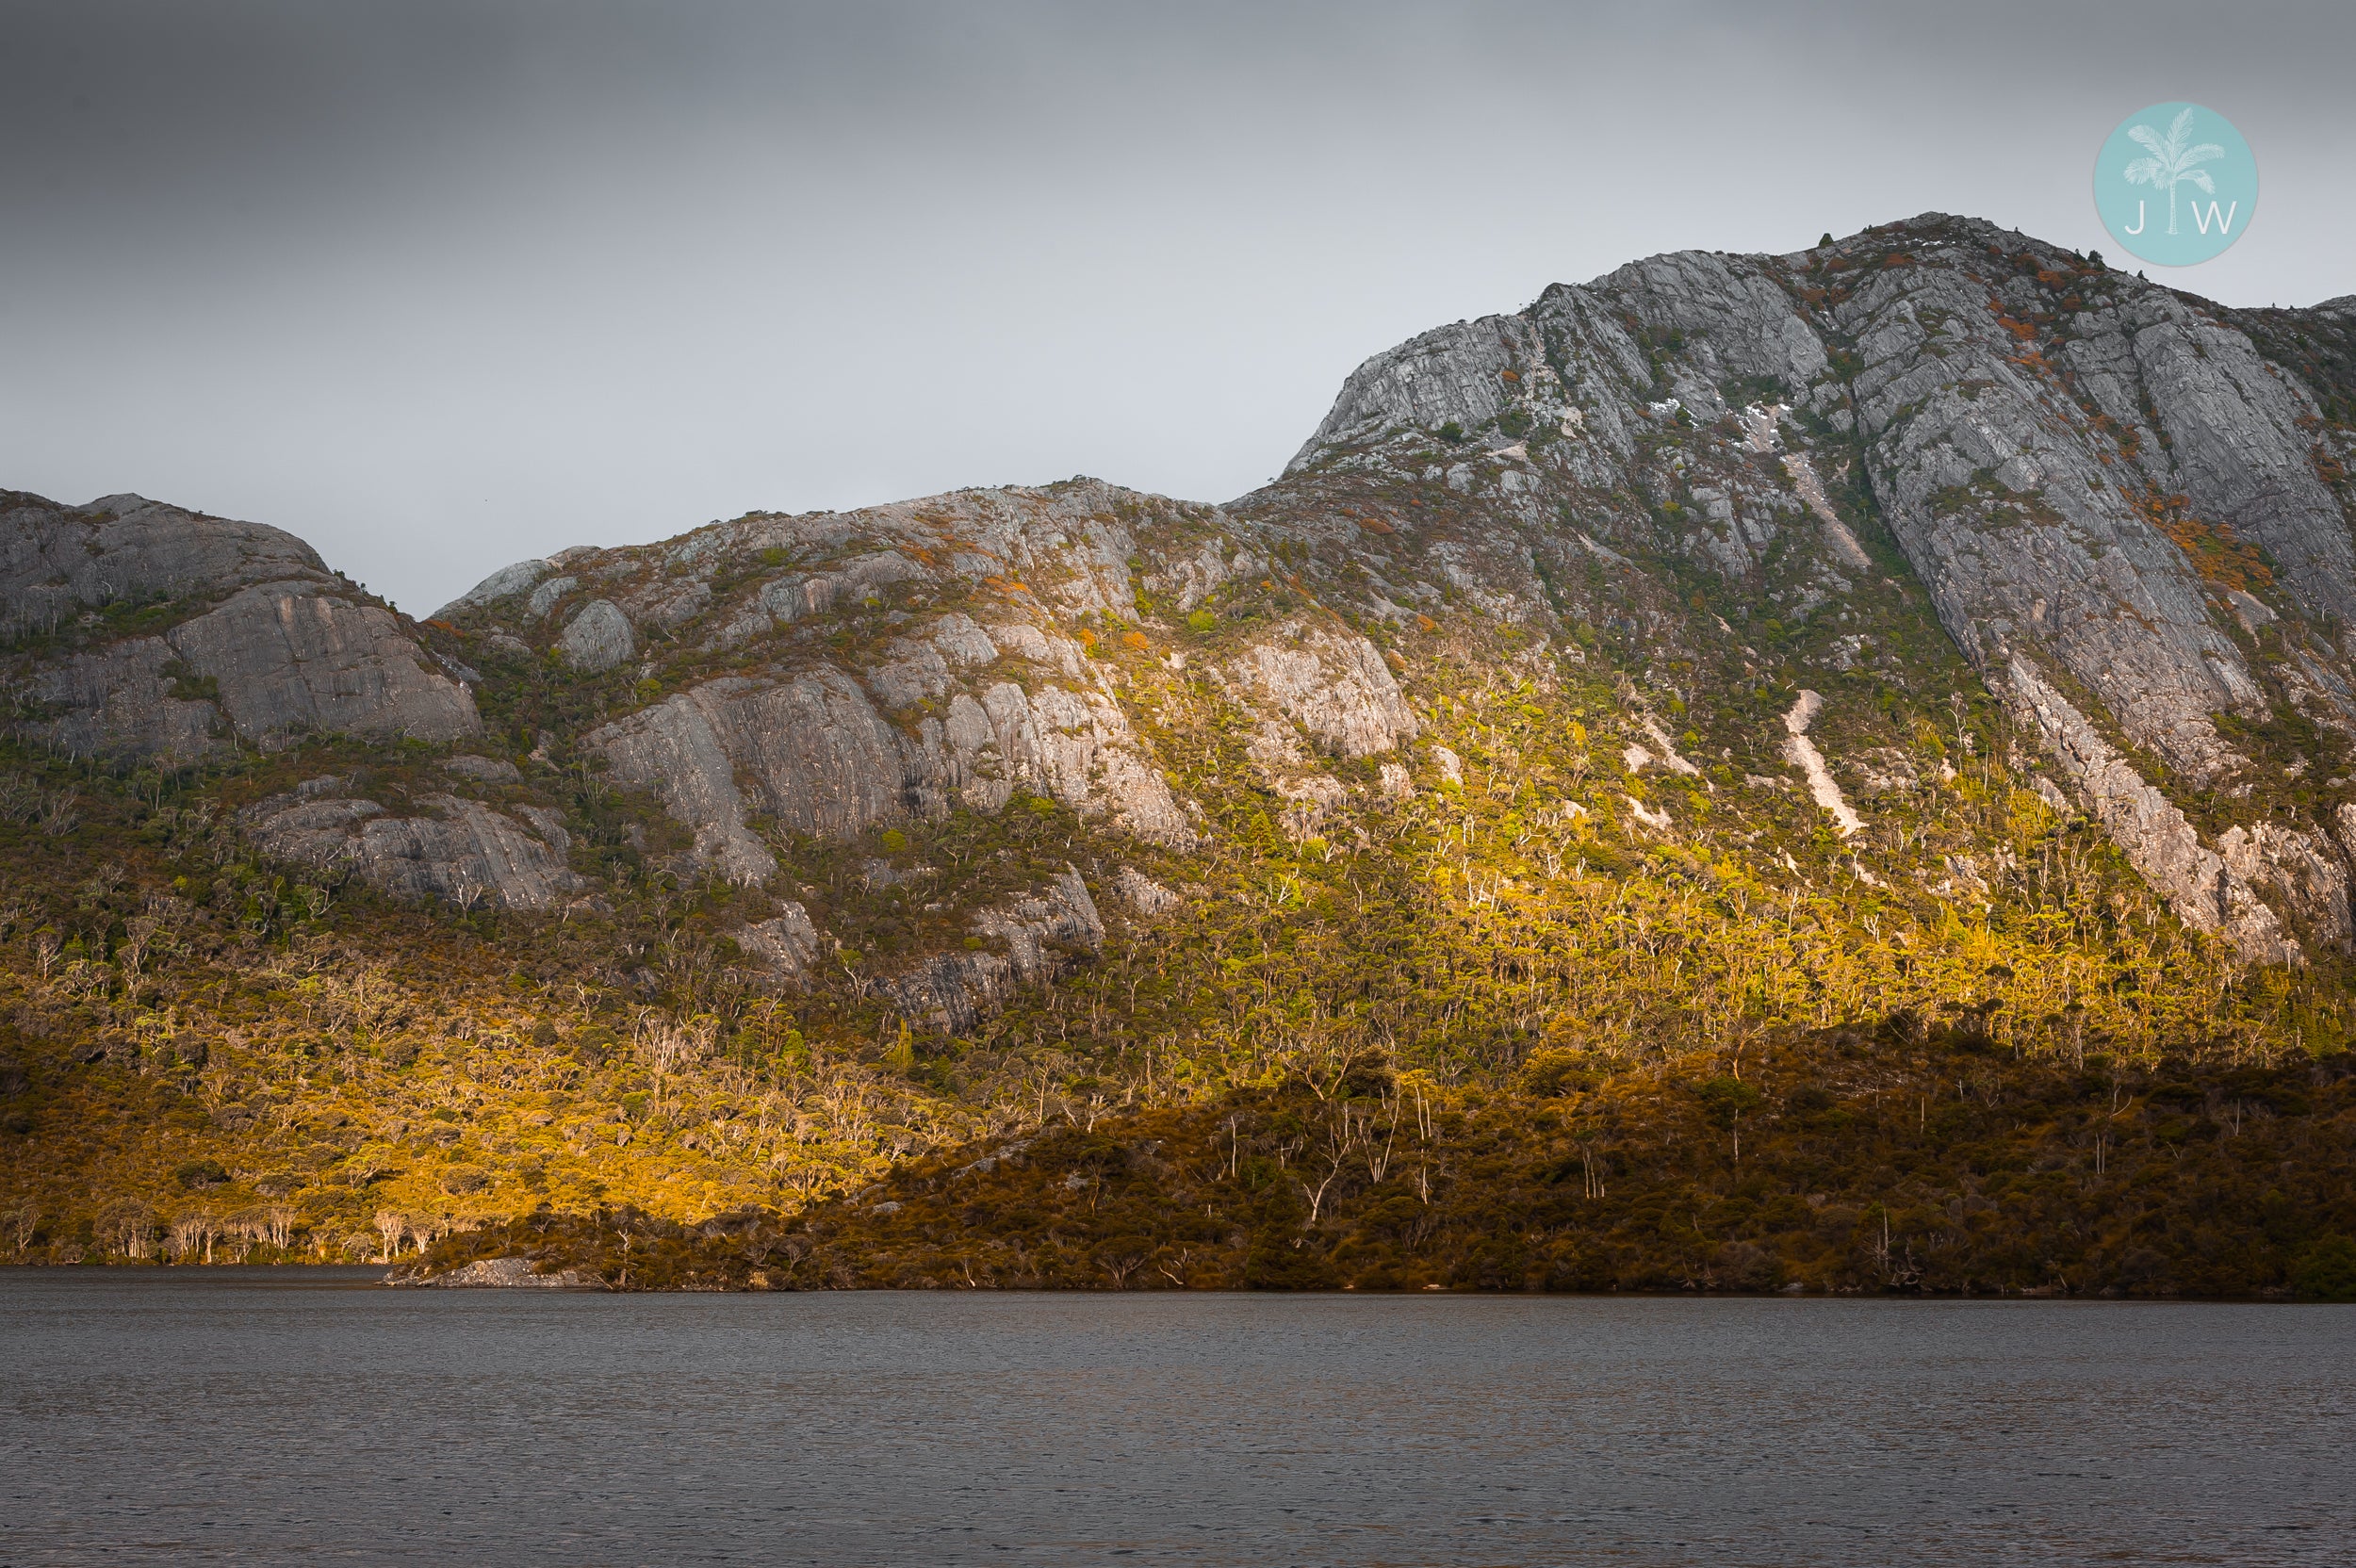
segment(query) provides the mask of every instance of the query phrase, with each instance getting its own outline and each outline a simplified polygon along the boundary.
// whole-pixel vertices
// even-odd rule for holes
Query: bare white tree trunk
[[[408,1228],[407,1217],[385,1211],[379,1211],[374,1217],[374,1226],[384,1240],[379,1261],[388,1263],[394,1260],[401,1240]]]

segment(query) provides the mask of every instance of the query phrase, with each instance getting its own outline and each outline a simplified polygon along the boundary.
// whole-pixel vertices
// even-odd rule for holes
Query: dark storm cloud
[[[646,539],[753,506],[844,506],[967,483],[1049,480],[1078,470],[1204,499],[1240,493],[1281,466],[1357,359],[1406,335],[1667,248],[1781,249],[1923,209],[1972,210],[2078,247],[2101,243],[2086,191],[2093,148],[2119,117],[2149,102],[2190,96],[2233,115],[2258,149],[2266,184],[2260,223],[2224,258],[2173,282],[2239,302],[2299,302],[2348,291],[2356,159],[2343,73],[2356,37],[2349,7],[2100,7],[1028,6],[195,5],[0,7],[0,482],[77,499],[125,488],[286,526],[419,612],[504,561],[577,542]]]

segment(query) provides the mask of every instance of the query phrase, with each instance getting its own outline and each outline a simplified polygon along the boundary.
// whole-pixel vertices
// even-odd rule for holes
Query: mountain
[[[939,1176],[1064,1128],[1023,1169],[1210,1196],[1197,1238],[1197,1278],[1333,1280],[1364,1216],[1407,1201],[1400,1128],[1422,1153],[1413,1204],[1449,1220],[1366,1222],[1371,1280],[1482,1281],[1481,1235],[1530,1233],[1576,1147],[1583,1202],[1635,1189],[1690,1219],[1741,1187],[1808,1188],[1844,1222],[1610,1252],[1588,1219],[1549,1218],[1555,1282],[1892,1282],[1891,1238],[1866,1235],[1868,1192],[1965,1282],[2270,1289],[2356,1221],[2335,1177],[2250,1186],[2299,1213],[2203,1272],[2191,1216],[2287,1157],[2338,1170],[2355,841],[2355,296],[2304,310],[2231,311],[1981,221],[1931,215],[1788,256],[1663,255],[1376,355],[1275,482],[1218,507],[1094,482],[968,491],[844,514],[752,514],[632,549],[579,548],[506,568],[421,623],[394,614],[287,534],[119,496],[80,508],[0,497],[13,759],[0,782],[8,1104],[0,1174],[20,1250],[42,1257],[415,1253],[465,1261],[515,1235],[666,1236],[780,1280],[894,1282],[873,1210],[1028,1249],[1039,1194],[959,1221]],[[2020,1256],[1948,1246],[2007,1168],[2088,1182],[2080,1205],[2022,1210]],[[2135,1237],[2174,1168],[2189,1252]],[[800,1224],[867,1238],[805,1279]],[[1085,1261],[1005,1280],[1103,1282]]]

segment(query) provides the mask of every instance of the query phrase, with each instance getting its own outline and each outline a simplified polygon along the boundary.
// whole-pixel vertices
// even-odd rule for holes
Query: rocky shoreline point
[[[477,1260],[454,1268],[437,1271],[421,1266],[395,1269],[382,1282],[388,1286],[417,1288],[605,1288],[602,1282],[569,1267],[545,1273],[537,1272],[532,1261],[519,1255]]]

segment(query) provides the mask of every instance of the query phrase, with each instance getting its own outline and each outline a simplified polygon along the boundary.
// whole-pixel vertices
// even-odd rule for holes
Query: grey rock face
[[[37,668],[29,681],[30,695],[63,711],[55,719],[29,721],[19,731],[74,751],[189,760],[212,748],[227,729],[247,743],[273,749],[306,732],[448,741],[477,733],[481,723],[466,687],[422,663],[420,651],[389,612],[323,593],[316,583],[270,582],[240,590],[217,608],[155,637],[134,638]]]
[[[274,528],[195,514],[130,495],[110,496],[75,509],[19,492],[0,492],[0,622],[12,636],[26,629],[56,625],[74,610],[118,599],[224,592],[248,583],[283,579],[329,577],[322,562],[303,541]]]
[[[1117,825],[1145,841],[1185,848],[1195,839],[1160,773],[1146,760],[1119,705],[1101,692],[1079,693],[1047,681],[1032,694],[1011,682],[1002,682],[984,692],[978,704],[963,695],[953,705],[942,736],[946,751],[945,781],[968,802],[986,811],[1002,808],[1017,785],[1031,785],[1085,815],[1108,814]]]
[[[1179,894],[1132,867],[1120,867],[1115,882],[1121,896],[1139,917],[1149,920],[1170,913],[1183,906],[1184,901]]]
[[[2311,611],[2356,620],[2356,553],[2341,506],[2322,482],[2311,456],[2315,411],[2313,396],[2272,371],[2245,335],[2201,314],[2176,297],[2154,292],[2121,312],[2119,332],[2127,335],[2166,445],[2155,449],[2151,463],[2188,498],[2192,513],[2218,521],[2265,547],[2278,565],[2282,585]],[[2108,344],[2099,343],[2086,357],[2102,365]]]
[[[708,683],[592,733],[583,743],[607,757],[614,782],[655,792],[672,814],[695,831],[696,855],[733,881],[760,883],[775,874],[776,858],[745,824],[749,809],[762,811],[794,831],[839,840],[940,807],[924,789],[928,775],[923,746],[885,723],[857,685],[839,671],[824,667],[781,685],[737,678]]]
[[[735,934],[740,948],[774,979],[795,985],[805,984],[819,965],[823,950],[822,939],[804,906],[794,901],[780,901],[779,913],[766,921],[749,923]]]
[[[446,620],[473,609],[485,607],[531,588],[553,569],[547,560],[532,559],[516,563],[491,574],[464,595],[435,611],[432,619]]]
[[[764,883],[777,869],[775,856],[746,824],[751,813],[764,814],[790,830],[837,841],[904,820],[940,818],[955,800],[989,813],[1005,808],[1018,787],[1032,786],[1087,815],[1103,815],[1149,841],[1187,845],[1195,838],[1160,774],[1145,760],[1120,705],[1101,693],[1077,693],[1048,681],[1030,694],[1012,681],[997,681],[976,697],[962,690],[947,702],[945,719],[924,718],[907,730],[887,721],[860,684],[829,665],[781,681],[729,678],[701,685],[596,731],[582,743],[607,757],[614,782],[656,792],[673,816],[695,830],[697,856],[734,881]],[[997,645],[969,617],[944,616],[931,639],[898,638],[865,678],[886,707],[902,709],[946,695],[951,676],[944,644],[963,667],[996,658]]]
[[[904,1012],[944,1033],[968,1032],[1016,987],[1049,984],[1069,966],[1066,953],[1100,951],[1106,932],[1092,898],[1076,869],[1068,868],[1036,894],[980,913],[974,923],[975,933],[1006,949],[938,955],[900,975],[877,981],[877,988]]]
[[[481,724],[466,687],[422,665],[418,649],[389,612],[323,594],[308,583],[270,583],[240,591],[214,612],[175,628],[167,638],[190,669],[219,684],[221,705],[241,736],[269,746],[301,730],[447,741],[476,733]]]
[[[556,853],[561,858],[569,854],[572,841],[569,833],[563,824],[562,814],[551,808],[531,804],[517,804],[512,808],[515,814],[524,819]]]
[[[683,579],[658,579],[627,595],[623,604],[630,620],[666,631],[685,624],[702,612],[712,598],[711,583],[700,577]]]
[[[942,696],[948,689],[948,667],[940,650],[930,643],[899,638],[887,650],[886,660],[866,671],[866,685],[890,709],[906,709],[926,699]]]
[[[1293,623],[1280,629],[1276,637],[1250,647],[1236,662],[1236,675],[1306,730],[1327,751],[1350,759],[1389,752],[1419,732],[1418,723],[1376,648],[1362,636]]]
[[[1726,408],[1718,389],[1728,378],[1768,378],[1795,388],[1807,388],[1831,368],[1820,333],[1802,317],[1789,290],[1752,258],[1727,258],[1702,253],[1681,253],[1631,263],[1597,282],[1595,291],[1627,303],[1648,326],[1687,338],[1687,357],[1671,379],[1672,393],[1695,415],[1714,417]]]
[[[927,792],[921,744],[883,721],[860,689],[841,672],[828,668],[811,672],[785,685],[729,691],[717,707],[724,739],[753,782],[760,807],[792,830],[829,839],[848,839],[866,829],[938,809],[937,797]]]
[[[941,617],[932,629],[932,642],[950,664],[961,667],[988,664],[998,660],[999,650],[983,629],[962,612],[954,612]]]
[[[585,737],[583,744],[607,758],[614,783],[655,792],[671,815],[694,830],[695,855],[733,883],[762,883],[777,870],[775,857],[747,825],[744,799],[736,783],[734,767],[714,720],[727,693],[684,693]]]
[[[511,783],[520,780],[520,772],[514,763],[504,760],[467,754],[459,754],[443,759],[440,764],[445,770],[460,776],[486,783]]]
[[[995,1009],[1011,990],[1011,968],[1006,957],[989,951],[938,954],[903,973],[876,982],[876,988],[899,1011],[942,1034],[970,1033],[987,1013]]]
[[[2325,825],[2250,822],[2206,846],[2167,794],[2170,788],[2248,794],[2254,765],[2219,729],[2219,714],[2261,724],[2286,712],[2356,735],[2356,679],[2338,629],[2356,617],[2356,540],[2315,389],[2261,351],[2242,318],[1985,223],[1933,215],[1796,256],[1655,256],[1581,286],[1552,286],[1528,311],[1443,329],[1377,356],[1350,377],[1326,421],[1287,470],[1297,481],[1364,470],[1448,486],[1489,509],[1498,537],[1427,543],[1423,558],[1471,601],[1511,620],[1539,596],[1536,569],[1553,552],[1548,592],[1594,568],[1546,535],[1578,515],[1577,547],[1609,573],[1631,564],[1603,538],[1638,540],[1611,498],[1637,494],[1686,532],[1681,547],[1786,624],[1840,608],[1879,567],[1829,503],[1834,482],[1861,480],[1947,631],[1993,689],[2011,694],[2130,857],[2190,923],[2269,961],[2296,956],[2299,940],[2342,942],[2345,858]],[[1684,430],[1738,432],[1757,461],[1733,481],[1688,474]],[[2028,696],[2015,673],[2043,661],[2100,711],[2083,711],[2048,681]],[[2105,727],[2166,764],[2167,787],[2147,782],[2102,735]],[[2274,569],[2245,581],[2240,544],[2259,547]],[[1794,525],[1814,514],[1822,545],[1794,553]],[[1446,459],[1429,455],[1451,420],[1462,433]],[[1527,566],[1504,544],[1515,535],[1536,541]]]
[[[172,695],[187,689],[167,673],[180,665],[177,652],[160,637],[129,639],[97,651],[75,654],[35,674],[28,688],[37,703],[65,710],[57,720],[29,722],[19,727],[28,738],[53,744],[75,755],[154,756],[177,764],[194,760],[215,747],[221,716],[213,701]]]
[[[714,646],[730,646],[815,615],[824,615],[839,608],[859,606],[894,584],[926,580],[930,574],[898,551],[875,551],[840,563],[831,570],[790,574],[768,580],[735,610],[712,636]],[[710,600],[709,585],[698,583],[684,589],[664,589],[666,600],[698,613]]]
[[[2248,959],[2276,963],[2295,962],[2299,952],[2274,910],[2259,897],[2245,869],[2238,872],[2222,855],[2202,845],[2189,821],[2159,790],[2147,783],[2075,708],[2018,656],[2010,669],[2011,690],[2085,798],[2089,808],[2146,880],[2169,900],[2180,919],[2196,929],[2223,936]]]
[[[2232,873],[2266,895],[2271,905],[2290,917],[2290,923],[2319,946],[2347,949],[2351,936],[2348,869],[2334,852],[2329,835],[2317,835],[2261,822],[2246,827],[2237,825],[2217,836],[2217,854]]]
[[[1517,317],[1494,317],[1434,330],[1369,361],[1350,375],[1328,417],[1288,466],[1296,470],[1324,448],[1376,436],[1389,429],[1404,427],[1433,431],[1450,423],[1471,432],[1494,420],[1506,408],[1508,388],[1500,376],[1535,353],[1537,339],[1529,322]]]
[[[893,584],[925,580],[930,574],[896,550],[881,550],[863,555],[845,564],[831,575],[831,601],[859,602]]]
[[[2215,779],[2233,762],[2209,717],[2214,711],[2263,712],[2266,700],[2237,645],[2215,625],[2204,585],[2181,550],[2138,507],[2140,485],[2131,492],[2099,460],[2111,442],[2091,430],[2083,412],[2056,400],[2039,369],[2021,363],[2006,314],[1970,275],[1908,268],[1862,286],[1841,316],[1856,324],[1867,368],[1858,380],[1858,416],[1870,434],[1887,514],[1952,634],[1982,669],[2000,669],[2016,643],[2036,643],[2100,697],[2129,736],[2197,780]],[[2071,344],[2073,357],[2089,367],[2133,365],[2126,311]],[[1927,353],[1932,335],[1919,323],[1935,312],[1942,358]],[[2134,400],[2127,381],[2106,395]]]
[[[559,906],[583,884],[564,863],[562,851],[528,834],[508,817],[480,803],[449,796],[427,797],[432,816],[394,817],[375,800],[345,796],[339,780],[326,779],[255,805],[240,814],[240,825],[262,851],[278,858],[325,869],[349,864],[365,881],[400,899],[437,898],[467,907],[483,906],[542,912]]]
[[[545,617],[560,599],[579,586],[579,580],[571,576],[561,576],[543,580],[533,587],[526,602],[526,613],[535,620]]]
[[[586,673],[598,673],[621,663],[636,651],[636,637],[627,615],[615,605],[607,599],[597,599],[581,608],[566,626],[557,644],[572,666]]]

